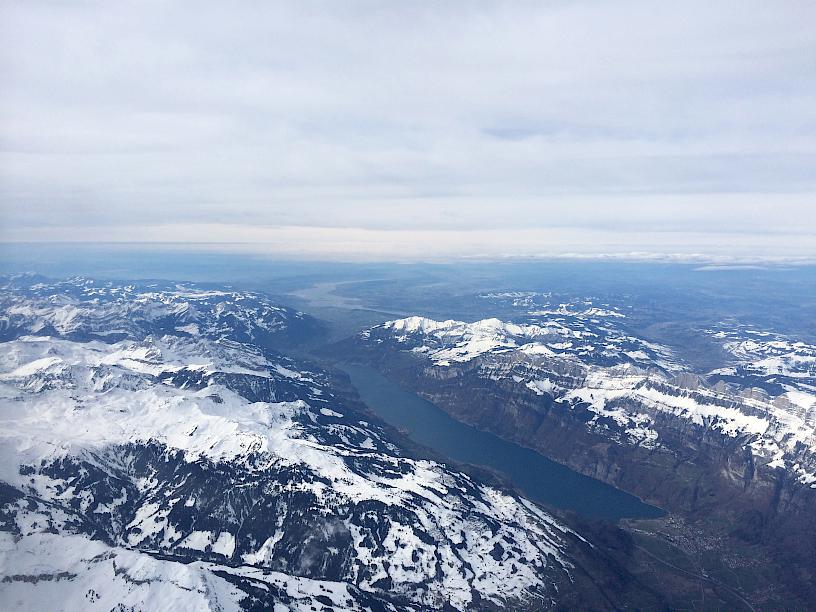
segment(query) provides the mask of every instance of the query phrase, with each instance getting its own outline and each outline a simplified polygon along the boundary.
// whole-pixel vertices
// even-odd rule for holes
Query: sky
[[[427,2],[217,2],[0,0],[0,241],[206,243],[214,247],[318,258],[400,260],[574,255],[816,260],[816,3],[811,0],[647,1]]]

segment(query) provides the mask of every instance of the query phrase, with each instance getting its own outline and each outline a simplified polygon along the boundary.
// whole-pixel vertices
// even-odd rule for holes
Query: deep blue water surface
[[[377,415],[392,426],[408,430],[409,438],[456,461],[489,467],[505,476],[529,498],[548,505],[573,511],[587,517],[614,521],[621,518],[649,518],[663,516],[663,511],[607,484],[574,471],[535,452],[457,421],[435,405],[403,389],[370,367],[346,364],[342,366],[349,375],[361,398]]]

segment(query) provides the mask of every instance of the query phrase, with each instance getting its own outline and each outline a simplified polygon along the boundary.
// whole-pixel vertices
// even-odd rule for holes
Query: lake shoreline
[[[352,385],[362,400],[374,414],[415,443],[428,448],[453,462],[471,465],[495,474],[499,479],[508,481],[514,489],[531,500],[562,511],[574,513],[585,519],[616,522],[621,519],[656,519],[667,515],[665,511],[609,484],[582,474],[554,461],[535,451],[458,421],[430,402],[401,387],[370,366],[343,362],[333,364],[349,376]]]

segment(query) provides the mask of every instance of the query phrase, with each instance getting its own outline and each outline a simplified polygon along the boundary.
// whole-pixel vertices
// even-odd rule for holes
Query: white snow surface
[[[246,594],[221,576],[216,575],[216,571],[250,578],[261,584],[283,590],[287,600],[275,604],[274,610],[312,611],[322,606],[315,596],[327,597],[337,609],[363,612],[365,608],[350,594],[352,589],[348,583],[317,580],[264,570],[248,566],[224,566],[200,561],[185,563],[155,558],[142,552],[107,545],[80,535],[40,533],[25,536],[16,541],[9,533],[0,532],[0,599],[4,610],[66,612],[81,610],[145,610],[238,612]]]
[[[511,349],[537,337],[548,336],[553,332],[550,328],[533,325],[518,325],[493,318],[470,323],[455,320],[437,321],[422,317],[415,316],[387,322],[382,327],[392,331],[398,340],[412,334],[419,334],[426,337],[431,337],[439,343],[439,347],[422,347],[421,351],[440,365],[450,361],[463,362],[469,361],[487,352],[493,352],[499,349]]]

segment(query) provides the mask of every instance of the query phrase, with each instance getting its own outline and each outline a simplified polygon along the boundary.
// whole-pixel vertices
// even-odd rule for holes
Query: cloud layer
[[[659,3],[646,1],[600,2],[367,2],[185,3],[149,2],[3,2],[0,34],[0,240],[165,240],[168,235],[200,242],[286,242],[288,252],[330,255],[388,257],[372,244],[394,242],[393,256],[530,254],[543,251],[632,251],[667,243],[685,251],[812,255],[816,241],[816,5],[804,0]]]

